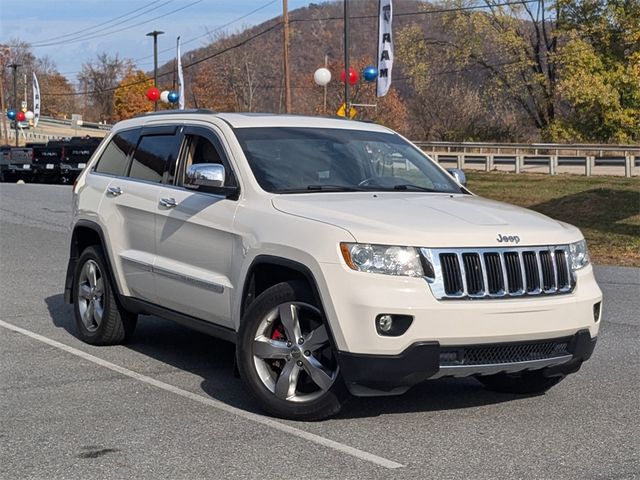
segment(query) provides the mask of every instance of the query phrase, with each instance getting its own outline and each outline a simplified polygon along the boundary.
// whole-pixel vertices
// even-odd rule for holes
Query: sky
[[[15,38],[32,44],[32,51],[37,57],[48,56],[54,61],[59,72],[73,81],[84,63],[93,60],[97,54],[104,52],[133,60],[139,68],[148,71],[153,68],[153,39],[144,35],[154,30],[165,31],[158,38],[158,51],[170,50],[159,54],[159,66],[174,57],[176,37],[181,35],[182,53],[207,44],[208,33],[217,30],[232,32],[258,23],[282,14],[282,0],[38,0],[22,1],[0,0],[0,45]],[[289,0],[289,11],[308,5],[309,1]]]

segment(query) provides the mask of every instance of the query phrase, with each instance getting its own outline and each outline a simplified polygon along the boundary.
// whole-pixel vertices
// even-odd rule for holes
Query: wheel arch
[[[240,316],[240,321],[249,304],[265,290],[279,283],[287,281],[302,281],[308,284],[315,299],[319,307],[324,311],[322,300],[316,280],[311,270],[305,265],[297,261],[281,257],[266,255],[258,255],[252,262],[247,271],[245,278],[241,295]]]
[[[94,245],[100,246],[106,258],[109,275],[112,281],[112,285],[119,296],[119,290],[114,272],[113,265],[106,246],[105,237],[101,226],[94,222],[87,220],[79,220],[74,226],[71,237],[69,259],[66,276],[64,298],[66,303],[74,303],[73,289],[72,286],[78,259],[84,250],[88,247]]]

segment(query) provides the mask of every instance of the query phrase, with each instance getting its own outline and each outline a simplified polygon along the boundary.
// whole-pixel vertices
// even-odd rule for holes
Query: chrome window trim
[[[546,296],[571,293],[574,289],[576,284],[576,278],[570,267],[570,255],[569,244],[555,244],[553,245],[518,247],[491,247],[475,248],[471,247],[459,248],[433,248],[423,247],[418,249],[421,255],[433,268],[434,276],[425,278],[435,298],[439,300],[454,300],[459,299],[472,300],[503,299]],[[446,294],[442,266],[440,259],[440,254],[451,254],[456,256],[461,274],[463,289],[461,293],[455,294]],[[466,253],[473,253],[479,255],[484,285],[482,293],[472,295],[468,293],[466,275],[462,255]],[[498,253],[500,260],[505,290],[492,294],[488,293],[488,284],[486,264],[484,257],[486,253]],[[517,291],[510,292],[506,269],[505,254],[510,252],[517,253],[520,265],[520,271],[523,288]],[[527,278],[523,256],[523,252],[534,252],[540,285],[540,287],[528,293]],[[544,290],[542,266],[540,252],[549,252],[552,262],[554,281],[554,287]],[[558,287],[558,267],[555,257],[556,250],[563,250],[568,275],[568,286]]]

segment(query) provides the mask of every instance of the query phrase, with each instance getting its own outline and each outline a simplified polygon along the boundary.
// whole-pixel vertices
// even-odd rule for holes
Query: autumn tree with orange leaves
[[[153,86],[153,79],[147,76],[143,71],[131,69],[123,78],[113,95],[113,114],[116,121],[128,119],[145,112],[153,111],[153,103],[148,100],[146,96],[147,90]]]

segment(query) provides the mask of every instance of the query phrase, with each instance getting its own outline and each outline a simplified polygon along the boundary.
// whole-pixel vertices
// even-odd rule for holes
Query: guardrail
[[[509,144],[474,142],[414,142],[422,149],[433,157],[435,161],[445,163],[456,163],[458,168],[464,168],[467,164],[484,166],[486,171],[490,171],[500,165],[512,166],[515,173],[520,173],[525,166],[546,166],[550,175],[555,175],[559,166],[571,166],[584,168],[584,175],[592,176],[595,167],[623,167],[625,176],[630,177],[634,174],[634,167],[640,167],[640,145],[580,144],[558,144],[546,143],[524,144]]]
[[[78,126],[81,128],[86,128],[104,130],[111,130],[112,126],[111,124],[105,124],[93,122],[89,122],[83,121],[81,125]],[[47,123],[51,123],[74,127],[71,120],[52,118],[54,117],[41,116],[40,121]]]

